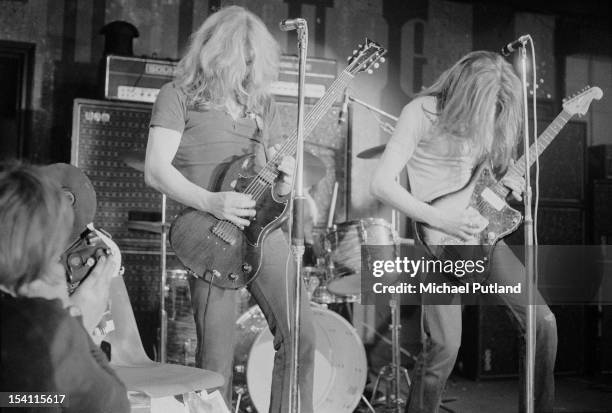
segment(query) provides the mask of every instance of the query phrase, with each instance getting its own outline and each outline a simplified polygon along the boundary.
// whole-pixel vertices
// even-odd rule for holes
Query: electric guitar
[[[258,171],[254,155],[247,155],[238,158],[230,164],[214,185],[213,191],[235,191],[251,195],[256,202],[256,215],[252,217],[250,225],[242,230],[229,221],[218,219],[211,214],[188,207],[180,213],[170,228],[170,243],[180,261],[197,276],[222,288],[235,289],[245,286],[257,276],[260,270],[263,251],[262,244],[269,233],[280,226],[286,217],[288,201],[276,198],[273,187],[279,173],[277,166],[285,155],[295,156],[297,141],[297,131],[294,131],[285,141],[273,158]],[[365,43],[358,48],[349,59],[349,64],[336,79],[304,119],[304,137],[308,136],[337,99],[356,74],[365,71],[371,74],[383,61],[386,50],[375,42],[366,39]]]
[[[452,259],[462,255],[458,248],[453,246],[464,245],[481,245],[490,260],[490,255],[495,245],[499,240],[515,231],[521,223],[522,219],[521,213],[507,204],[506,199],[510,190],[497,180],[488,162],[483,162],[475,171],[469,181],[463,188],[456,191],[442,196],[430,202],[431,205],[444,211],[455,211],[473,208],[484,218],[477,228],[481,231],[472,239],[465,241],[422,223],[415,223],[415,235],[429,250],[433,255],[440,259]],[[564,102],[562,111],[538,138],[536,143],[532,144],[529,150],[531,164],[550,144],[565,125],[575,115],[585,115],[593,99],[600,100],[603,94],[601,89],[597,87],[588,87]],[[525,175],[524,155],[515,164],[510,167],[508,173],[521,177]]]

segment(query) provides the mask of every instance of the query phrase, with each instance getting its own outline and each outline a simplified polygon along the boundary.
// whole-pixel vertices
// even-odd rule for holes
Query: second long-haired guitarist
[[[422,92],[403,109],[395,131],[376,169],[371,187],[372,193],[384,202],[404,213],[415,221],[460,240],[472,239],[482,228],[482,216],[474,209],[459,208],[443,209],[430,202],[442,196],[464,188],[471,178],[476,167],[483,162],[490,163],[495,171],[507,172],[500,182],[512,191],[513,197],[520,199],[523,186],[522,179],[511,172],[511,157],[521,129],[521,84],[511,65],[496,53],[476,51],[464,56],[438,78],[433,85]],[[446,381],[454,366],[461,340],[461,321],[462,311],[460,297],[456,295],[450,305],[422,304],[422,328],[426,345],[420,360],[421,370],[414,377],[407,412],[437,412]],[[548,305],[537,305],[536,312],[535,412],[553,412],[554,392],[554,380],[553,373],[557,344],[556,320]],[[491,258],[490,274],[486,282],[506,285],[524,281],[524,267],[520,260],[507,248],[496,248]],[[527,300],[524,296],[513,294],[496,294],[498,304],[505,305],[522,338],[525,334]],[[411,188],[410,192],[395,182],[395,178],[403,168],[407,169]],[[524,403],[524,386],[521,384],[519,404]],[[538,292],[536,300],[543,302]]]

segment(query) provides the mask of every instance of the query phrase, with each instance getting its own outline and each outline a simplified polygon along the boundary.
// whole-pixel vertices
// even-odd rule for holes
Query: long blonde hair
[[[244,8],[237,6],[231,6],[219,10],[207,18],[197,31],[192,34],[189,48],[177,67],[176,79],[178,83],[188,95],[189,103],[207,107],[231,109],[237,105],[245,110],[265,115],[269,109],[270,102],[269,85],[277,77],[280,53],[278,44],[258,17]]]
[[[493,165],[503,171],[507,168],[514,147],[519,139],[522,122],[521,112],[522,108],[521,89],[520,81],[514,72],[512,66],[496,53],[484,51],[474,51],[463,57],[441,75],[434,84],[418,95],[437,97],[437,118],[435,126],[439,132],[458,138],[470,139],[477,156],[481,158],[490,157]]]

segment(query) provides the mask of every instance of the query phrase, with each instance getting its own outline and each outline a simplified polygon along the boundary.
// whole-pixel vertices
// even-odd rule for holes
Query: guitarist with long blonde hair
[[[404,213],[413,220],[463,241],[473,239],[482,229],[482,216],[472,208],[440,209],[429,203],[435,199],[466,187],[478,166],[484,162],[490,163],[494,171],[503,176],[502,183],[511,190],[514,197],[520,201],[524,184],[522,178],[512,174],[511,158],[521,130],[522,93],[520,82],[511,65],[495,52],[476,51],[464,56],[438,78],[433,85],[422,92],[403,109],[395,131],[375,171],[370,191],[382,201]],[[453,368],[461,341],[461,307],[459,295],[455,295],[449,305],[422,303],[422,332],[426,344],[420,358],[421,370],[415,375],[407,412],[437,412],[446,381]],[[535,412],[552,412],[554,399],[554,378],[553,373],[557,344],[556,319],[547,305],[536,305]],[[508,285],[524,281],[524,265],[508,248],[502,247],[493,251],[487,282]],[[493,297],[506,307],[520,334],[524,340],[526,319],[526,299],[523,295],[509,294],[497,294]],[[406,190],[394,179],[405,167],[407,171],[411,190]],[[520,410],[524,408],[522,395],[519,400]],[[543,302],[541,295],[537,293],[536,302]],[[522,339],[521,361],[525,351]],[[522,384],[520,394],[525,390]]]
[[[241,7],[231,6],[220,10],[208,17],[192,37],[190,46],[179,64],[175,80],[161,88],[153,109],[145,165],[145,179],[148,184],[188,207],[209,213],[240,228],[246,228],[255,214],[255,202],[250,195],[233,191],[214,191],[215,182],[229,164],[237,158],[246,154],[255,154],[265,164],[266,155],[272,156],[271,140],[278,137],[270,88],[271,82],[276,79],[279,65],[279,46],[258,17]],[[293,305],[287,301],[293,277],[286,277],[287,260],[292,261],[286,239],[279,229],[268,234],[264,244],[264,257],[260,275],[248,285],[249,291],[262,310],[274,337],[275,353],[270,412],[287,412],[289,399],[290,357],[290,342],[289,319]],[[200,278],[190,277],[189,281],[197,333],[196,365],[220,373],[227,379],[221,392],[231,407],[232,372],[235,343],[235,324],[238,314],[238,290],[221,288]],[[302,413],[312,412],[312,388],[315,338],[309,303],[304,288],[301,303],[301,324],[299,367],[300,404]],[[275,195],[281,197],[289,195],[294,167],[293,157],[285,156],[277,167],[281,174],[274,187]],[[227,257],[239,261],[242,257]],[[203,237],[207,234],[192,234]]]

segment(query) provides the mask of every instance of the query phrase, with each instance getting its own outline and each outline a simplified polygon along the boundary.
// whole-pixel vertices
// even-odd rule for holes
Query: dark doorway
[[[30,102],[35,45],[30,43],[6,41],[0,41],[0,160],[11,159],[20,159],[27,156],[27,144],[29,135],[30,115]]]

